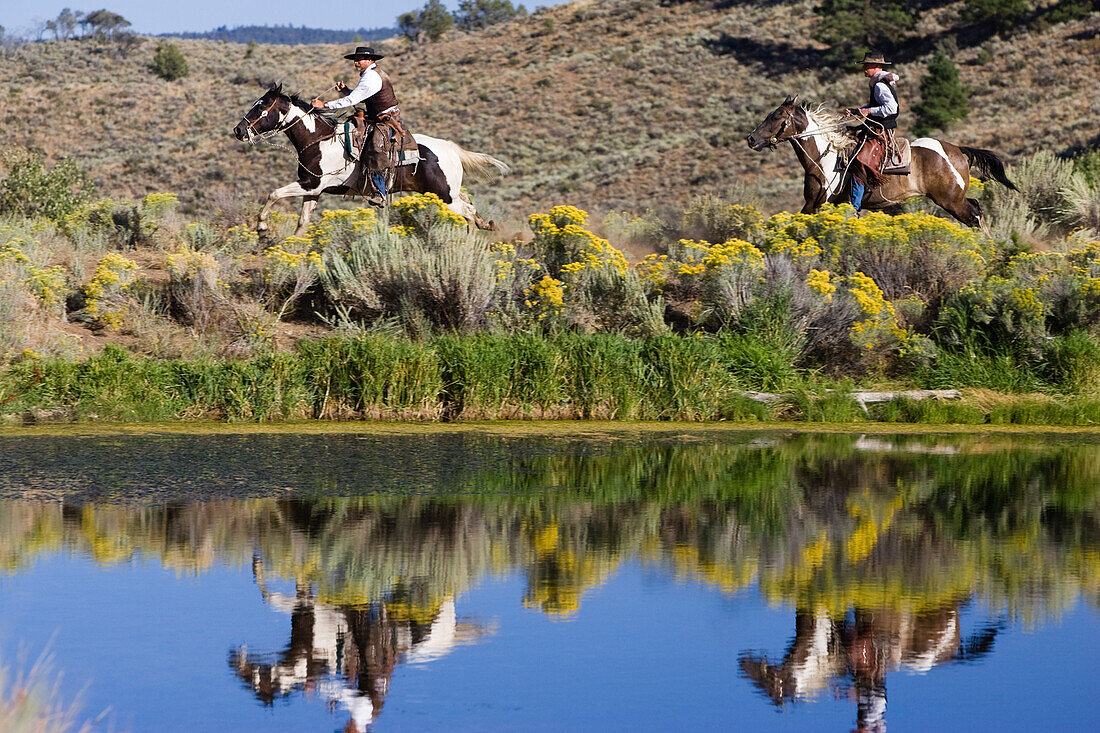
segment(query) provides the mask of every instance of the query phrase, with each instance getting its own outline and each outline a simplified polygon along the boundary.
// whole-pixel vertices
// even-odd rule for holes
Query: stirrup
[[[386,203],[385,197],[377,193],[372,193],[366,197],[366,202],[372,206],[379,208],[384,208]]]

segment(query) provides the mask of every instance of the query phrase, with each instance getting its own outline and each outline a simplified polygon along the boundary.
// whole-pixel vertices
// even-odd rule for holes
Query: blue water
[[[754,591],[727,596],[704,584],[675,581],[661,571],[630,563],[583,596],[580,610],[563,622],[522,607],[523,581],[513,574],[485,579],[456,603],[458,616],[492,628],[488,635],[430,662],[398,666],[373,730],[462,729],[630,730],[715,729],[849,730],[855,728],[855,704],[826,692],[817,699],[777,708],[741,676],[737,662],[741,649],[766,649],[780,654],[792,635],[793,608],[769,608]],[[239,645],[278,651],[287,644],[290,619],[264,605],[247,568],[219,565],[198,577],[174,572],[151,562],[105,568],[79,556],[54,553],[39,558],[30,572],[0,579],[0,649],[51,653],[64,698],[80,697],[84,715],[102,714],[118,730],[145,731],[250,730],[341,731],[350,717],[346,709],[331,710],[320,695],[300,692],[264,707],[234,676],[225,663],[229,651]],[[887,675],[887,721],[893,730],[1097,730],[1100,726],[1095,662],[1100,636],[1100,613],[1079,601],[1056,622],[1011,628],[998,637],[993,654],[979,662],[946,664],[922,673],[899,670]],[[974,626],[995,614],[980,605],[966,609],[964,620]]]
[[[0,517],[0,663],[22,669],[48,654],[58,704],[78,703],[75,719],[102,731],[607,730],[975,731],[1100,730],[1096,660],[1100,647],[1100,452],[1089,442],[946,439],[871,443],[857,439],[728,437],[690,442],[607,446],[485,443],[493,458],[478,464],[475,444],[463,472],[418,480],[417,491],[404,490],[392,475],[381,494],[332,468],[311,467],[308,481],[346,488],[340,499],[249,484],[251,499],[224,488],[245,483],[230,459],[212,479],[208,463],[197,477],[165,451],[145,475],[139,459],[101,479],[94,463],[70,458],[63,468],[27,469],[33,444],[16,441],[2,455],[22,472],[5,472]],[[362,441],[345,445],[349,466],[400,458],[399,446]],[[301,478],[276,462],[288,444],[284,435],[270,445],[276,484],[292,486]],[[94,499],[125,474],[129,501]],[[187,498],[192,482],[201,482],[206,503]]]

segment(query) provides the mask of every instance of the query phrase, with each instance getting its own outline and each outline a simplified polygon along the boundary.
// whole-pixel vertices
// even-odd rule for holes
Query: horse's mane
[[[820,103],[815,107],[805,104],[800,105],[807,116],[810,129],[826,129],[822,133],[829,145],[838,151],[846,151],[855,144],[855,139],[846,124],[848,120],[842,115]]]
[[[303,111],[311,114],[316,118],[335,129],[337,122],[336,118],[329,113],[318,110],[313,107],[311,101],[302,98],[298,92],[288,93],[283,90],[281,83],[270,85],[269,91],[288,100],[293,105]]]
[[[318,110],[313,107],[311,101],[301,98],[297,92],[285,96],[293,105],[305,112],[312,114],[315,118],[319,119],[335,129],[337,122],[334,116],[329,113]]]

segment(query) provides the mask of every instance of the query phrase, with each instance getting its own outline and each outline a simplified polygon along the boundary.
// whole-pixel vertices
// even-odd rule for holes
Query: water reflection
[[[766,653],[742,652],[739,661],[743,674],[779,707],[789,702],[813,700],[825,690],[857,702],[856,731],[886,731],[886,673],[902,669],[924,673],[937,666],[959,661],[973,661],[991,653],[997,634],[1006,627],[1003,620],[991,622],[963,639],[960,633],[960,602],[939,609],[916,612],[905,610],[855,608],[843,618],[834,618],[824,609],[814,611],[799,609],[795,614],[795,633],[782,660],[773,663]]]
[[[256,476],[262,498],[164,502],[165,491],[217,480],[187,463],[150,468],[172,478],[129,490],[126,504],[87,501],[87,494],[136,481],[139,466],[97,477],[99,463],[83,464],[81,480],[22,462],[17,444],[6,459],[29,473],[5,472],[4,491],[17,492],[21,481],[49,501],[0,501],[0,564],[14,573],[26,570],[43,550],[67,549],[108,565],[146,557],[193,574],[220,562],[251,566],[258,591],[271,610],[289,616],[288,642],[282,650],[241,646],[228,652],[229,669],[263,704],[296,693],[310,693],[350,714],[347,730],[362,730],[382,712],[396,665],[440,658],[459,644],[486,638],[491,628],[459,617],[455,605],[474,584],[496,573],[520,573],[525,580],[524,606],[565,621],[582,613],[584,595],[628,560],[733,594],[752,587],[771,603],[794,609],[794,635],[784,654],[742,650],[739,665],[744,677],[777,705],[814,699],[826,690],[855,701],[857,728],[880,731],[885,725],[887,673],[900,669],[923,671],[989,654],[1007,623],[1033,624],[1058,615],[1078,598],[1100,601],[1100,451],[1091,445],[968,438],[746,437],[708,443],[670,439],[599,444],[463,438],[464,463],[446,441],[414,446],[421,462],[438,449],[451,470],[415,474],[415,494],[394,470],[371,483],[353,470],[413,446],[327,437],[326,450],[346,450],[347,460],[311,464],[305,475],[283,461],[310,452],[309,441],[288,451],[284,435],[269,443],[251,442],[248,452],[219,454],[221,480],[241,485],[240,471],[254,471],[257,450],[278,478]],[[962,634],[959,611],[974,600],[996,609],[999,616],[970,634]],[[274,577],[294,585],[294,593],[268,589]],[[300,488],[276,497],[264,481]]]
[[[481,624],[457,621],[453,596],[420,608],[403,588],[395,591],[387,602],[374,602],[363,605],[336,605],[318,600],[309,582],[297,582],[295,595],[269,591],[261,558],[253,558],[253,574],[264,601],[275,611],[290,616],[290,641],[280,653],[256,652],[243,645],[229,655],[229,666],[266,706],[277,698],[301,691],[317,695],[334,710],[338,706],[351,714],[345,731],[362,733],[382,710],[396,663],[427,663],[449,653],[457,644],[473,642],[487,633]]]

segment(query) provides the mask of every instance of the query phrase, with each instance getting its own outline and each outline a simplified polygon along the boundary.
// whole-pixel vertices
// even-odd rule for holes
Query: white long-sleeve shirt
[[[868,106],[864,108],[868,114],[878,117],[886,117],[898,113],[898,105],[895,94],[889,89],[888,84],[898,80],[898,76],[890,72],[881,72],[875,75],[871,91],[871,98],[879,105],[874,107]]]
[[[381,77],[376,69],[376,65],[372,63],[361,75],[357,86],[342,98],[325,103],[325,109],[338,109],[351,107],[374,95],[382,89],[383,83]]]

